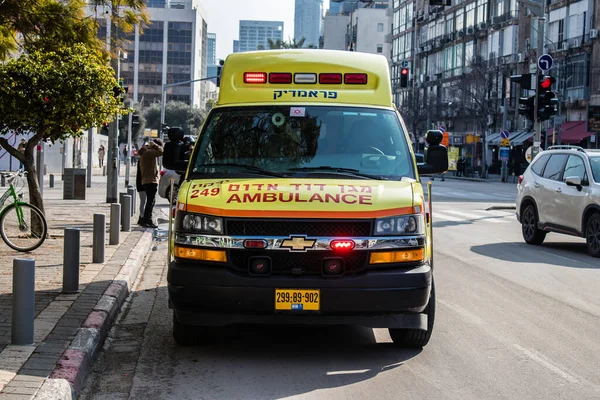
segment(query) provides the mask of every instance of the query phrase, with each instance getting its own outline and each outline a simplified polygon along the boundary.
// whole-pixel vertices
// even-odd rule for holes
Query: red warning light
[[[408,68],[402,68],[401,73],[403,75],[407,75],[409,73]]]
[[[330,247],[335,250],[341,251],[348,250],[352,250],[355,246],[355,242],[352,240],[334,240],[330,243]]]
[[[552,83],[550,79],[549,78],[545,78],[540,84],[542,88],[546,89],[550,88]]]

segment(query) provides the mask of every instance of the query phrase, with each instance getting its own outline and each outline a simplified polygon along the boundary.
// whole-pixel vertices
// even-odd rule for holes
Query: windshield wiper
[[[211,164],[205,164],[197,165],[194,169],[194,173],[199,168],[225,167],[232,167],[242,169],[255,173],[269,176],[280,177],[288,177],[284,174],[270,171],[262,169],[262,168],[244,164],[228,163],[213,163]]]
[[[378,180],[388,180],[382,176],[373,175],[360,172],[358,169],[345,168],[341,167],[323,166],[317,167],[305,167],[291,168],[287,171],[323,171],[351,174],[355,176]]]

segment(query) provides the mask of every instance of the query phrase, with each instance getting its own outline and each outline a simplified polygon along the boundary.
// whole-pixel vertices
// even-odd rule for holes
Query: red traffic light
[[[408,68],[402,68],[401,73],[403,75],[408,75],[408,72],[409,74]]]
[[[547,77],[542,78],[542,79],[540,82],[540,87],[544,89],[550,89],[552,85],[555,82],[555,78],[547,76]]]

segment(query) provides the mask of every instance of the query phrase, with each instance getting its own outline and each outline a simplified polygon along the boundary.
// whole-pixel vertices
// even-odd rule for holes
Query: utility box
[[[63,199],[68,200],[68,199],[79,200],[85,200],[86,196],[86,169],[80,168],[64,168]]]

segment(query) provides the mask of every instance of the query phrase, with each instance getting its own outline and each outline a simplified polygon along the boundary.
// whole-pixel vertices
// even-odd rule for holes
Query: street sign
[[[525,153],[525,158],[528,163],[532,163],[531,162],[533,158],[532,153],[533,148],[532,146],[528,148]]]
[[[447,131],[446,130],[446,127],[443,125],[441,125],[438,129],[443,132]]]
[[[510,146],[510,140],[508,139],[502,139],[501,142],[501,146],[508,147],[506,146]]]
[[[510,148],[508,147],[501,147],[499,153],[499,160],[502,161],[507,161],[509,160]]]
[[[409,62],[406,60],[402,61],[402,64],[401,64],[403,68],[407,68],[409,66]]]
[[[500,135],[502,139],[509,139],[510,135],[510,132],[508,130],[505,130],[501,131]]]
[[[538,58],[538,66],[541,70],[546,71],[550,70],[553,64],[553,58],[548,54],[544,54]]]

